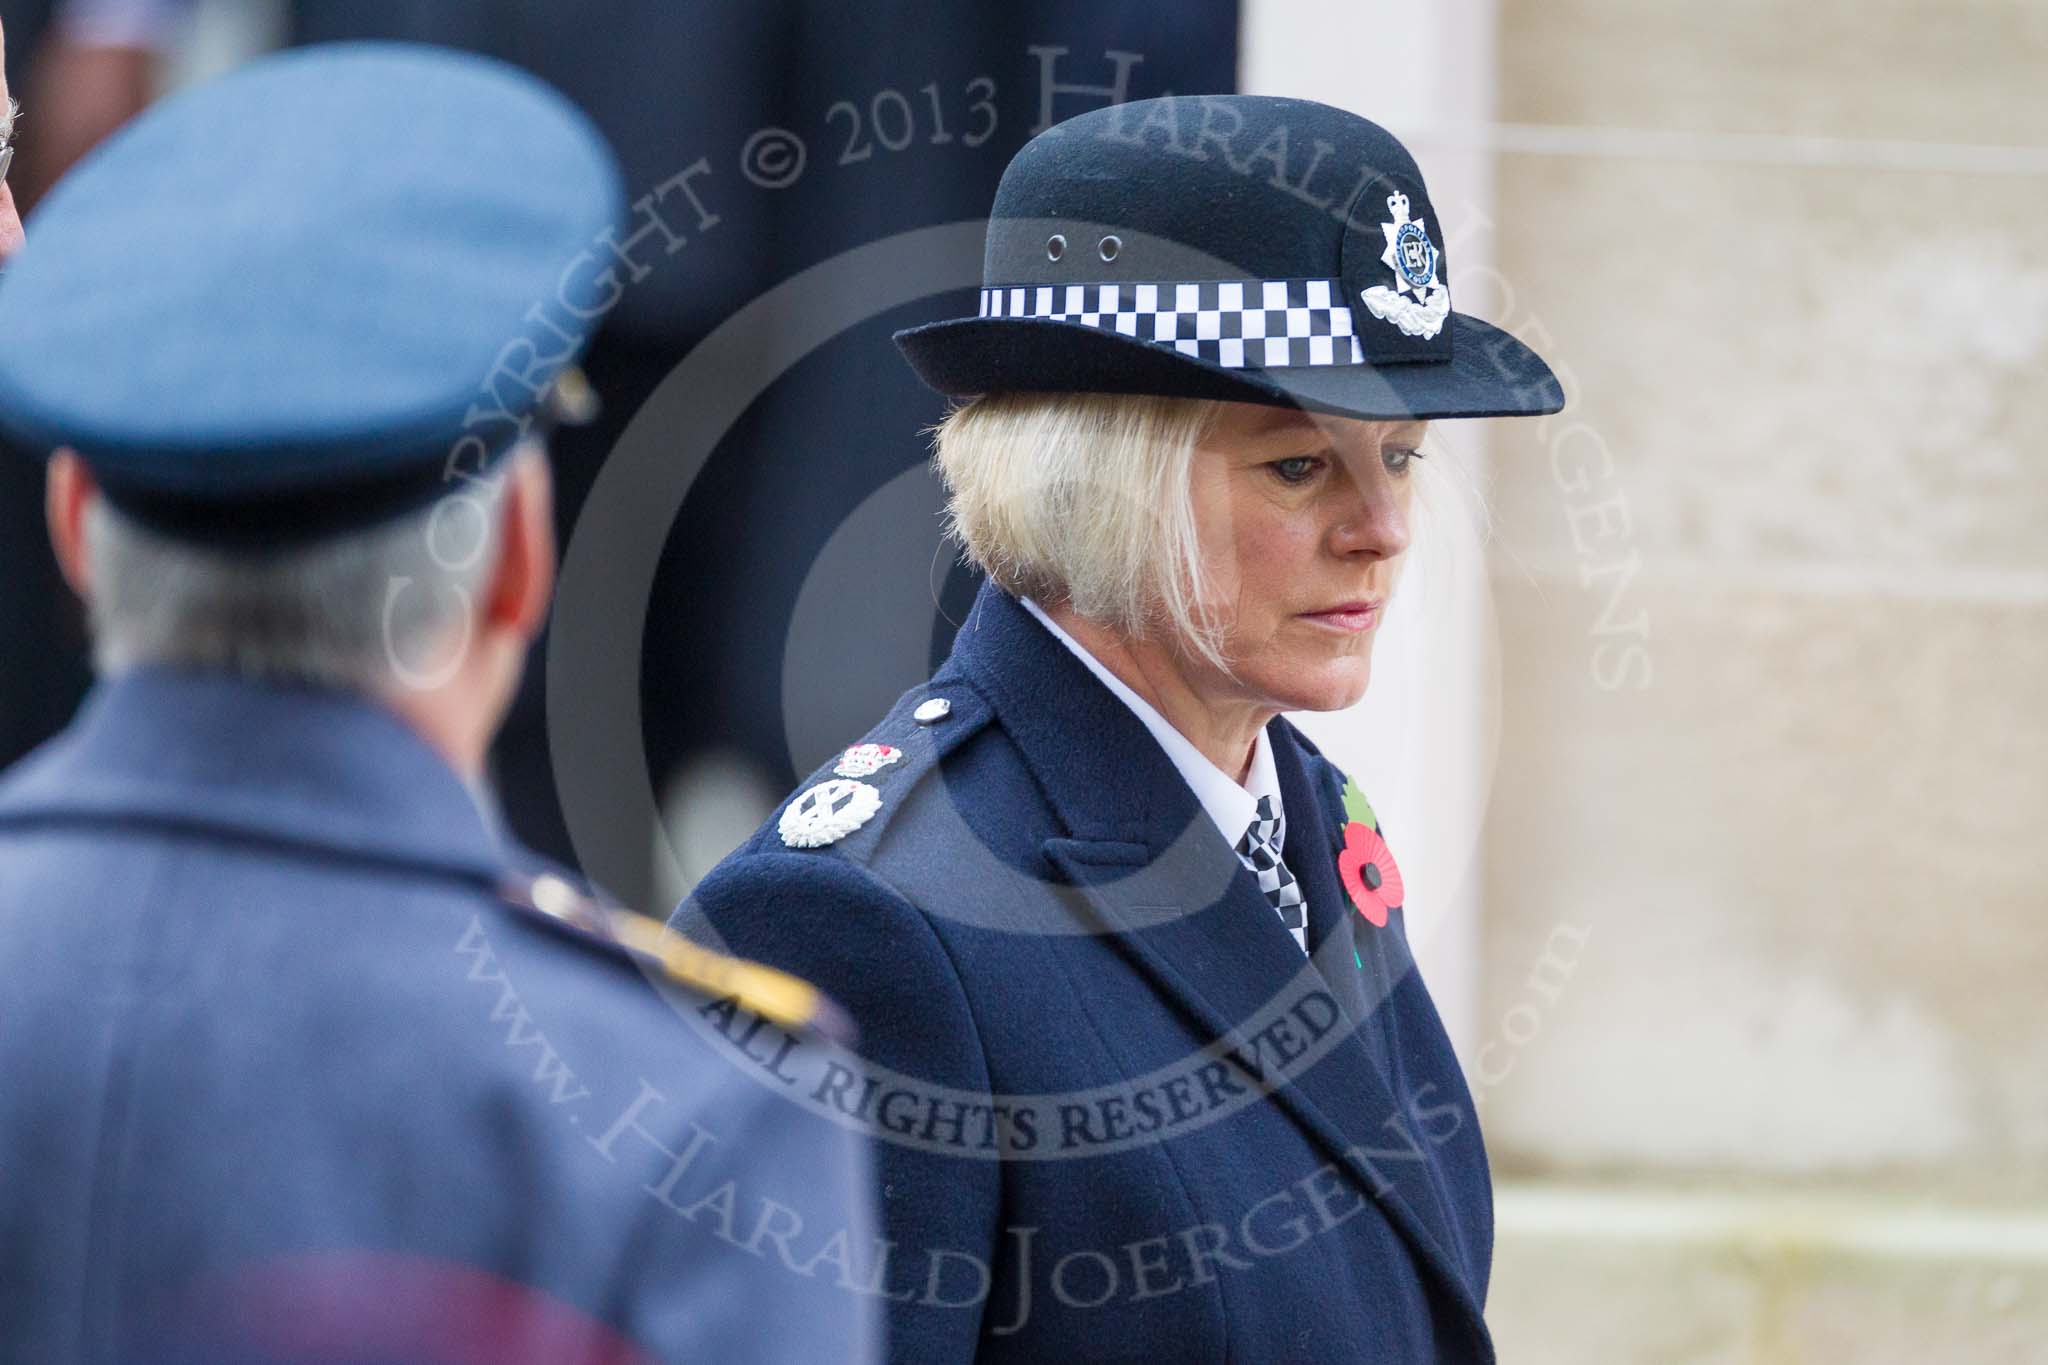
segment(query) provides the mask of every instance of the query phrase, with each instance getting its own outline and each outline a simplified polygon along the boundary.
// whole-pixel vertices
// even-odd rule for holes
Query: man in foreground
[[[853,1291],[853,1258],[874,1254],[866,1156],[855,1135],[797,1110],[703,1018],[814,1050],[822,1004],[804,983],[675,945],[603,909],[504,841],[483,791],[485,753],[553,587],[549,485],[536,422],[550,384],[577,349],[565,267],[611,223],[620,190],[608,153],[564,100],[508,67],[416,47],[331,47],[270,60],[157,106],[54,192],[0,290],[0,417],[29,448],[50,452],[47,521],[64,575],[89,605],[101,683],[67,731],[0,781],[0,1361],[867,1361],[876,1349],[874,1299]]]

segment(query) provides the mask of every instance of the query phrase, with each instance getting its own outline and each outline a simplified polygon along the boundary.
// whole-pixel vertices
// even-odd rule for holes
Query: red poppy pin
[[[1375,927],[1385,927],[1391,910],[1404,904],[1404,883],[1388,846],[1378,831],[1377,820],[1361,791],[1347,778],[1342,796],[1347,820],[1343,833],[1343,848],[1337,859],[1339,878],[1355,909]]]

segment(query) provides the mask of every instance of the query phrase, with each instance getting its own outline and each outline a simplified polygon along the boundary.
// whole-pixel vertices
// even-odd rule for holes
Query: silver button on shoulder
[[[942,697],[933,697],[922,702],[914,710],[913,717],[916,722],[922,725],[931,725],[948,717],[952,708],[949,700]]]

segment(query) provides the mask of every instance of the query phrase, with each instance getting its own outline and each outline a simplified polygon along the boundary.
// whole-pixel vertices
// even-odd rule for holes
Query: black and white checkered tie
[[[1305,939],[1305,918],[1304,899],[1300,886],[1285,864],[1281,852],[1284,836],[1284,820],[1275,809],[1272,796],[1258,798],[1255,817],[1235,848],[1240,859],[1256,877],[1261,891],[1299,942]]]

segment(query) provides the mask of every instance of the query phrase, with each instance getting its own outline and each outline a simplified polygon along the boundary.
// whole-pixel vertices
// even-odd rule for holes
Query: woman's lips
[[[1378,623],[1382,600],[1361,600],[1344,603],[1314,612],[1302,613],[1303,619],[1346,633],[1358,633],[1372,628]]]

